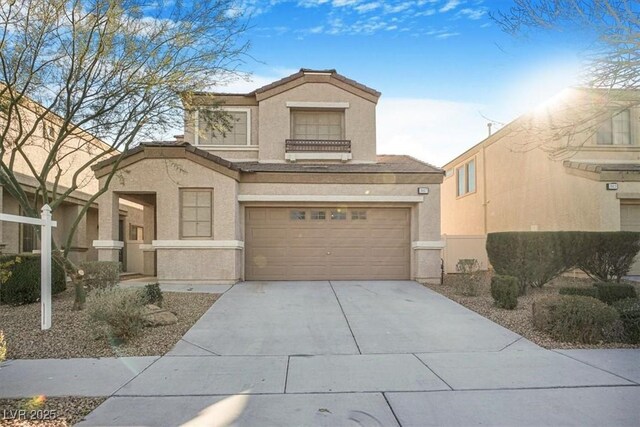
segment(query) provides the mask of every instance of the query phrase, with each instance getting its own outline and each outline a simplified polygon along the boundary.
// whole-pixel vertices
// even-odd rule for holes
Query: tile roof
[[[640,172],[640,163],[596,163],[588,162],[566,161],[564,163],[564,167],[598,173],[603,172]]]
[[[248,162],[237,162],[236,164],[242,172],[272,172],[295,173],[303,172],[324,173],[420,173],[443,174],[443,170],[427,163],[418,160],[412,157],[404,155],[378,155],[376,163],[327,163],[323,164],[313,163],[270,163]]]
[[[247,173],[266,172],[300,173],[300,172],[325,173],[401,173],[411,174],[415,173],[444,174],[444,170],[406,155],[378,155],[376,163],[328,163],[322,164],[300,163],[271,163],[249,162],[231,162],[185,142],[167,141],[153,141],[144,143],[127,151],[124,155],[125,158],[144,151],[145,147],[172,147],[183,148],[187,151],[211,161],[234,171]],[[112,164],[118,159],[119,155],[117,155],[93,165],[92,169],[97,170]]]

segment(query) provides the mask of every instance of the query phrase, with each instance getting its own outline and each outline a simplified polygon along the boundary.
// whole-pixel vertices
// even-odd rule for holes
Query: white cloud
[[[454,9],[458,7],[462,2],[461,0],[448,0],[446,4],[438,10],[441,12],[446,12]]]
[[[365,3],[357,5],[354,8],[357,12],[362,13],[368,12],[379,8],[383,6],[381,2],[371,2],[369,3]]]
[[[434,99],[414,98],[386,98],[382,97],[377,108],[377,145],[379,154],[407,154],[436,165],[441,166],[487,136],[487,121],[481,114],[482,105]]]
[[[460,15],[465,16],[472,20],[478,20],[482,18],[486,13],[486,10],[482,8],[475,9],[469,8],[463,8],[465,9],[461,9],[458,13]]]

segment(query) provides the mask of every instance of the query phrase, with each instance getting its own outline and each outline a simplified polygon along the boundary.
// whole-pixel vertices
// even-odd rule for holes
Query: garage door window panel
[[[213,190],[209,189],[181,189],[181,210],[180,215],[181,237],[189,239],[204,239],[213,237],[212,229],[212,212]]]
[[[331,219],[334,220],[346,220],[347,218],[346,211],[340,210],[333,210],[335,211],[331,211]]]
[[[294,210],[290,211],[290,219],[296,221],[305,220],[306,218],[306,211],[297,210]]]

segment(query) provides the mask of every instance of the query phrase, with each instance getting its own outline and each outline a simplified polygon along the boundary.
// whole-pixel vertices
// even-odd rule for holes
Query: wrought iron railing
[[[351,153],[351,140],[314,140],[292,139],[287,139],[285,142],[285,150],[287,153],[298,152],[324,152]]]

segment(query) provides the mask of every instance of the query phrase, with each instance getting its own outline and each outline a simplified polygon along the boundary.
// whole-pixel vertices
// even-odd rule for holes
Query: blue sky
[[[536,32],[516,38],[503,32],[490,18],[489,13],[508,9],[511,1],[450,0],[380,1],[367,0],[243,0],[243,9],[250,15],[248,37],[251,43],[250,56],[241,68],[252,73],[252,82],[240,81],[219,90],[248,91],[294,72],[301,68],[335,68],[339,73],[383,92],[378,107],[378,152],[409,154],[438,165],[443,164],[486,136],[488,120],[506,123],[569,85],[576,84],[581,57],[590,39],[575,32]]]

